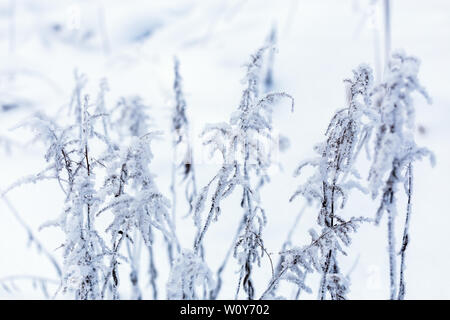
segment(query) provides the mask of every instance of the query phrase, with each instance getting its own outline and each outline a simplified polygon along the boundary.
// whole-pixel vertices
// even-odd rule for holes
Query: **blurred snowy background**
[[[29,143],[31,136],[27,130],[13,128],[23,119],[39,110],[53,114],[69,103],[74,84],[73,73],[76,68],[88,77],[88,92],[95,96],[101,78],[106,78],[109,84],[107,103],[114,104],[120,96],[140,95],[149,106],[155,127],[167,134],[153,145],[155,157],[152,168],[162,192],[169,196],[171,143],[169,127],[172,101],[173,56],[178,55],[193,137],[197,137],[206,123],[226,121],[239,104],[246,63],[250,54],[263,44],[273,27],[277,30],[277,51],[274,62],[274,89],[287,92],[295,98],[295,113],[290,113],[288,106],[281,106],[275,113],[275,128],[290,140],[290,148],[279,156],[281,169],[272,171],[272,182],[261,191],[269,222],[264,233],[267,248],[275,257],[303,201],[287,202],[299,181],[291,175],[298,162],[313,155],[312,145],[322,140],[327,123],[335,110],[344,106],[345,98],[343,80],[351,76],[351,70],[363,62],[376,67],[379,54],[382,61],[382,29],[381,1],[336,0],[157,0],[153,1],[85,0],[2,0],[0,4],[0,191],[23,176],[36,172],[44,166],[42,145]],[[407,299],[450,299],[450,282],[446,275],[450,267],[450,216],[447,202],[450,166],[450,2],[445,0],[392,0],[392,49],[400,48],[422,60],[420,78],[435,102],[430,106],[419,96],[416,100],[417,142],[435,152],[438,164],[433,168],[425,161],[416,164],[416,178],[410,244],[407,255]],[[385,222],[379,226],[363,225],[342,263],[343,271],[351,274],[350,299],[384,299],[388,297],[388,261]],[[0,201],[0,280],[13,276],[37,275],[53,280],[56,276],[49,262],[32,247],[27,246],[27,234],[4,201]],[[17,188],[8,194],[9,201],[49,251],[59,258],[62,234],[56,229],[37,230],[42,223],[59,215],[63,200],[54,181]],[[216,270],[230,243],[241,212],[233,206],[233,197],[227,200],[231,207],[208,232],[206,249],[211,269]],[[15,288],[0,288],[0,298],[42,298],[44,294],[25,279],[15,281]],[[343,214],[347,217],[358,215],[374,217],[376,206],[369,197],[355,194]],[[294,236],[295,244],[302,245],[308,242],[307,230],[314,224],[316,208],[309,208],[302,217]],[[202,154],[201,142],[196,138],[196,159],[205,159],[198,167],[199,186],[203,186],[212,176],[217,165],[206,160]],[[232,296],[239,278],[232,260],[225,271],[223,297]],[[192,243],[194,231],[191,220],[180,218],[178,231],[183,242]],[[160,272],[158,281],[163,289],[168,277],[166,251],[161,249],[156,263]],[[268,260],[263,259],[263,268],[256,270],[258,292],[264,289],[271,275]],[[122,298],[127,298],[127,279],[123,278]],[[314,289],[320,278],[311,277],[308,282]],[[144,299],[151,289],[143,287]],[[285,286],[286,296],[290,296],[290,288]],[[399,230],[404,222],[399,220]]]

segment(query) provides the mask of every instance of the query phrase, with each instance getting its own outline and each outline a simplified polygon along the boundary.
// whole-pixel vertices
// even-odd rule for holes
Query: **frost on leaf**
[[[284,92],[270,93],[260,96],[260,71],[263,61],[263,57],[266,47],[260,49],[251,57],[247,67],[245,82],[246,86],[242,94],[240,105],[232,115],[228,123],[223,123],[207,125],[202,134],[205,143],[210,149],[211,155],[218,151],[222,157],[222,165],[218,172],[200,192],[194,206],[194,216],[197,222],[202,224],[193,249],[198,252],[206,232],[212,221],[216,221],[221,213],[221,202],[239,186],[243,190],[240,205],[244,212],[238,231],[238,239],[235,245],[234,255],[238,260],[240,267],[240,277],[236,297],[242,284],[248,298],[253,300],[254,290],[251,276],[254,263],[260,264],[260,258],[264,253],[264,246],[262,238],[262,230],[267,221],[265,213],[260,203],[259,190],[269,179],[267,170],[272,163],[272,147],[278,143],[277,139],[273,136],[272,118],[273,108],[276,102],[280,99],[286,98],[291,101],[291,108],[293,108],[293,98]],[[211,206],[203,223],[200,215],[211,191]]]
[[[396,200],[398,192],[398,183],[409,181],[408,185],[412,186],[412,163],[425,157],[429,157],[432,164],[434,163],[434,156],[428,149],[417,146],[414,136],[415,122],[415,113],[413,95],[416,92],[420,94],[431,104],[431,100],[426,91],[418,81],[419,60],[402,52],[395,52],[388,63],[383,82],[374,89],[374,102],[379,115],[376,124],[377,135],[374,145],[374,155],[369,174],[370,191],[374,200],[381,191],[381,201],[376,214],[375,221],[377,225],[386,212],[388,216],[388,240],[390,287],[390,299],[403,299],[405,290],[403,277],[404,265],[404,254],[408,237],[408,223],[411,210],[410,204],[411,200],[411,188],[405,188],[408,199],[402,249],[402,258],[400,270],[400,290],[397,297],[397,277],[395,233],[395,218],[397,214]]]
[[[360,150],[366,143],[373,128],[372,121],[376,116],[370,105],[370,95],[373,83],[372,69],[365,65],[360,65],[353,73],[353,78],[344,81],[347,85],[347,107],[337,111],[331,120],[325,134],[327,139],[315,147],[318,157],[301,162],[294,175],[300,175],[304,166],[311,166],[315,169],[312,175],[297,190],[291,198],[291,201],[300,195],[306,198],[309,202],[316,201],[320,206],[317,222],[322,229],[323,238],[313,234],[313,238],[320,239],[321,258],[317,258],[317,247],[308,248],[307,260],[301,257],[297,258],[306,270],[311,270],[313,266],[322,276],[319,293],[319,299],[325,299],[329,293],[331,299],[345,299],[347,288],[345,278],[340,273],[337,257],[338,252],[344,254],[341,243],[345,246],[350,245],[350,238],[347,229],[356,226],[352,220],[346,221],[337,214],[339,210],[343,209],[348,198],[351,190],[355,188],[364,192],[366,188],[359,183],[359,175],[355,168],[355,162]],[[299,273],[299,277],[302,278],[303,273]],[[295,272],[299,272],[294,266]]]

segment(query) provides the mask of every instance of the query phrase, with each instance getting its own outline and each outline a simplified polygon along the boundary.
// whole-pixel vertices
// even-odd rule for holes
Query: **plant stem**
[[[411,212],[411,200],[412,196],[413,180],[412,165],[411,162],[408,166],[408,172],[407,170],[408,178],[408,183],[407,198],[408,196],[406,216],[403,235],[401,252],[400,274],[399,289],[398,296],[398,300],[403,300],[405,295],[405,283],[404,276],[406,253],[406,249],[409,242],[409,228]]]

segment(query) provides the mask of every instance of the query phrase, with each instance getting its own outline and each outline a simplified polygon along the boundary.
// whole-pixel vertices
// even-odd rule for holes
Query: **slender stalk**
[[[29,240],[35,243],[39,251],[43,253],[48,259],[50,261],[59,277],[63,276],[62,275],[62,271],[59,264],[53,256],[43,245],[40,241],[34,234],[30,227],[27,225],[18,212],[9,200],[6,195],[0,196],[8,208],[15,218],[19,223],[26,231],[28,235]]]
[[[174,145],[173,152],[173,160],[171,172],[171,182],[170,189],[172,196],[172,214],[173,226],[175,230],[176,228],[176,202],[177,198],[176,193],[176,171],[177,167],[175,162],[176,156],[176,148]]]
[[[172,160],[171,177],[171,182],[170,189],[172,197],[172,217],[171,215],[173,230],[175,234],[176,228],[176,206],[177,202],[176,187],[176,169],[177,169],[175,161],[176,161],[176,144],[174,144],[173,147],[173,156]],[[168,242],[167,240],[167,247],[169,263],[171,266],[173,262],[173,249],[172,245],[169,240]]]
[[[157,286],[156,281],[158,275],[156,267],[154,261],[154,257],[153,246],[149,246],[148,248],[149,252],[149,267],[150,283],[152,290],[153,300],[157,300],[158,296],[158,290]]]
[[[110,267],[108,272],[106,276],[105,277],[101,294],[102,299],[106,298],[105,297],[106,289],[108,286],[109,281],[111,277],[113,277],[113,281],[114,283],[112,287],[113,295],[113,299],[117,299],[117,288],[118,284],[117,271],[117,256],[123,242],[124,236],[123,232],[120,238],[114,246],[112,254],[112,257]]]
[[[245,214],[246,226],[246,233],[250,231],[251,226],[253,217],[253,212],[249,188],[247,186],[250,185],[250,179],[248,169],[248,164],[250,153],[248,142],[246,142],[244,146],[245,153],[245,157],[243,169],[244,173],[244,180],[247,184],[244,187],[244,195],[247,206],[247,209]],[[252,268],[251,255],[248,248],[246,248],[247,252],[247,259],[243,267],[245,271],[245,275],[243,278],[243,286],[247,293],[248,300],[253,300],[254,296],[254,290],[253,283],[251,278]],[[241,283],[239,281],[236,297],[236,299],[239,292],[239,287]],[[242,269],[241,272],[242,275]]]
[[[395,298],[396,290],[396,268],[395,245],[395,237],[394,233],[395,229],[395,223],[394,212],[388,209],[388,237],[389,255],[390,277],[390,298],[391,300]]]
[[[407,203],[407,207],[406,216],[403,235],[402,243],[402,247],[400,252],[401,256],[400,269],[400,278],[399,285],[398,300],[403,300],[405,295],[405,285],[404,274],[405,266],[406,252],[407,246],[409,242],[409,228],[411,212],[411,203],[413,183],[413,170],[411,162],[408,166],[407,177],[408,175]]]
[[[386,184],[385,190],[382,197],[382,202],[378,210],[377,217],[377,221],[381,216],[382,210],[386,210],[388,215],[388,242],[389,264],[390,290],[390,300],[395,299],[396,293],[396,268],[395,245],[395,213],[396,215],[395,206],[395,185],[398,183],[397,172],[398,165],[396,160],[394,160],[393,166],[390,174]]]
[[[133,242],[129,239],[126,241],[127,247],[128,256],[130,260],[130,265],[131,269],[130,276],[130,280],[132,287],[132,299],[137,300],[142,300],[142,293],[139,286],[139,263],[141,248],[141,241],[137,232],[134,232],[134,236],[135,242]]]
[[[222,285],[222,273],[226,266],[228,262],[232,252],[234,248],[240,233],[245,223],[245,218],[244,218],[239,225],[230,247],[228,250],[222,263],[218,269],[216,275],[217,282],[216,286],[210,293],[210,300],[215,300],[220,292]]]
[[[338,174],[341,168],[340,165],[341,160],[340,151],[340,147],[344,142],[346,130],[344,130],[344,135],[343,133],[339,140],[339,145],[334,162],[336,167],[334,173],[332,182],[331,191],[330,212],[328,213],[330,220],[329,225],[326,227],[332,228],[334,227],[335,205],[335,194],[336,186],[338,178]],[[320,288],[320,299],[325,301],[326,297],[326,291],[327,275],[330,269],[332,263],[334,263],[333,268],[335,268],[334,256],[333,250],[330,250],[327,256],[324,273],[323,272]],[[324,180],[323,184],[323,188],[324,200],[323,205],[325,208],[325,210],[328,210],[328,202],[327,197],[328,189],[328,185]]]

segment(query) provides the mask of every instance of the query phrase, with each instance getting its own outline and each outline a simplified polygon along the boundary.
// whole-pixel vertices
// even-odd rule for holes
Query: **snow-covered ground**
[[[44,166],[42,145],[30,142],[30,133],[23,128],[13,129],[22,119],[39,110],[53,114],[69,102],[74,83],[73,74],[75,68],[88,76],[88,91],[95,97],[100,79],[106,78],[110,86],[106,102],[113,105],[120,96],[139,95],[150,106],[155,128],[166,132],[164,138],[153,145],[155,159],[151,166],[161,190],[169,196],[171,144],[169,128],[172,102],[173,55],[179,58],[195,145],[200,187],[212,177],[217,165],[207,161],[198,136],[205,124],[226,121],[239,104],[246,63],[250,54],[263,44],[272,27],[276,26],[278,38],[274,67],[275,89],[290,93],[296,100],[293,114],[287,105],[281,104],[275,113],[275,128],[290,140],[291,148],[278,156],[282,169],[273,169],[272,180],[262,191],[262,201],[268,215],[269,222],[264,232],[267,249],[276,255],[302,204],[302,200],[288,201],[299,181],[291,175],[300,160],[313,156],[313,145],[322,140],[327,123],[335,110],[344,106],[345,100],[343,80],[351,76],[351,70],[362,62],[376,66],[376,41],[377,29],[382,46],[380,4],[371,5],[372,1],[298,0],[215,0],[101,1],[2,0],[0,4],[0,190],[27,174],[35,173]],[[422,60],[420,79],[434,100],[430,107],[421,97],[416,97],[417,143],[432,149],[438,162],[433,169],[426,160],[416,164],[411,237],[407,255],[407,299],[450,299],[450,284],[445,275],[450,268],[450,242],[447,185],[450,180],[450,41],[450,2],[443,0],[392,0],[392,49],[400,48]],[[360,229],[342,262],[343,270],[351,273],[351,299],[386,299],[389,288],[386,230],[384,219],[380,226],[366,225]],[[55,278],[51,264],[33,248],[27,247],[27,234],[4,202],[0,200],[0,279],[17,275],[34,275]],[[37,230],[41,224],[59,214],[63,201],[55,182],[43,182],[14,189],[7,198],[47,248],[58,257],[63,235],[56,229]],[[240,214],[237,195],[226,200],[228,206],[207,234],[206,249],[211,269],[216,270],[231,241]],[[374,217],[376,206],[369,197],[355,194],[345,210],[344,217],[360,215]],[[19,280],[12,292],[0,287],[0,298],[41,298],[42,292],[32,288],[27,281]],[[302,217],[294,237],[296,243],[303,246],[308,240],[307,230],[315,223],[316,208],[309,208]],[[227,268],[221,297],[233,297],[238,279],[235,263],[231,261]],[[192,243],[194,229],[190,220],[179,218],[178,231],[183,243]],[[263,267],[257,271],[257,292],[264,289],[271,275],[268,261],[263,259]],[[161,248],[158,255],[159,283],[163,289],[168,276],[165,250]],[[320,279],[312,276],[307,283],[315,288]],[[123,277],[123,298],[127,297],[127,279]],[[11,139],[9,152],[2,147]],[[289,297],[291,288],[287,286],[282,288]],[[398,235],[404,221],[399,219]]]

